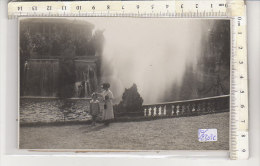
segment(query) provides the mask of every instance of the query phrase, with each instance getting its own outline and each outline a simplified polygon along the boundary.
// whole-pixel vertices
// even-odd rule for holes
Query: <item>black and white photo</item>
[[[19,149],[58,149],[119,150],[229,150],[229,105],[230,83],[230,33],[230,19],[153,18],[121,17],[67,17],[62,18],[23,18],[19,20],[19,144]]]

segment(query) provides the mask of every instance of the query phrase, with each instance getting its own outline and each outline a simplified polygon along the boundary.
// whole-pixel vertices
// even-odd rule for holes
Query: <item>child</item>
[[[96,120],[99,114],[100,114],[100,110],[99,101],[97,98],[97,94],[95,93],[93,93],[92,96],[92,100],[90,102],[90,114],[92,117],[92,125],[95,126],[96,124]]]

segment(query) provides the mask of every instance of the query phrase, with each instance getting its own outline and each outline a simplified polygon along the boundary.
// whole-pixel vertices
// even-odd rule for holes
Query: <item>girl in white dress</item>
[[[104,106],[103,109],[102,119],[103,119],[105,125],[109,125],[110,122],[113,118],[114,120],[113,104],[113,94],[110,90],[110,88],[109,90],[110,84],[108,83],[104,83],[102,86],[103,92],[101,93],[103,101]]]

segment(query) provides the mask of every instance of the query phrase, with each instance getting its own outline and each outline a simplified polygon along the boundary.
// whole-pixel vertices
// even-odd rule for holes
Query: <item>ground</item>
[[[86,125],[47,126],[37,127],[20,127],[20,148],[25,149],[123,149],[146,150],[227,150],[229,146],[229,113],[225,111],[225,113],[211,114],[193,117],[187,117],[163,119],[149,121],[133,122],[125,122],[111,123],[107,128],[102,124],[97,124],[96,126]],[[207,129],[209,128],[216,128],[218,132],[218,140],[215,142],[210,142],[202,143],[198,141],[198,129]]]

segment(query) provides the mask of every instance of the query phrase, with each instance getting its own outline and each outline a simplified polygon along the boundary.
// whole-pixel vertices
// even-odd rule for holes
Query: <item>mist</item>
[[[191,66],[196,70],[198,58],[200,58],[202,49],[203,48],[202,41],[207,38],[207,30],[211,24],[209,20],[190,19],[150,18],[88,18],[87,21],[95,25],[95,29],[104,30],[104,36],[105,40],[102,58],[102,64],[101,68],[102,82],[109,82],[111,85],[111,90],[114,94],[116,103],[120,101],[125,88],[131,87],[133,83],[137,84],[138,90],[144,100],[145,105],[146,104],[162,102],[166,93],[170,91],[173,85],[177,86],[181,86],[184,73],[186,68]]]

